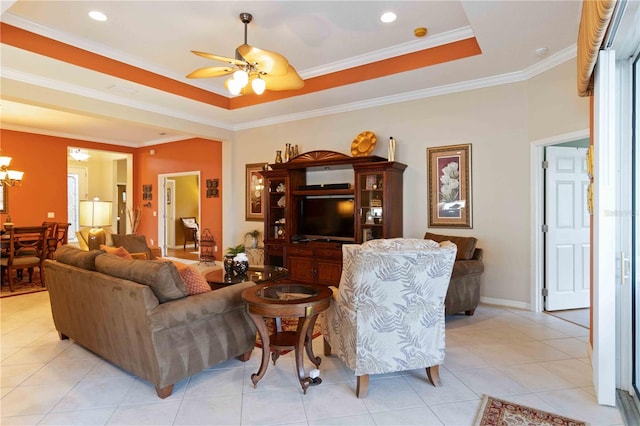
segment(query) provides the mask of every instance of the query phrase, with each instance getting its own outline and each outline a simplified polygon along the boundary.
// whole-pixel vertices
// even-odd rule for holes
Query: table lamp
[[[79,202],[79,219],[81,227],[90,227],[87,244],[90,250],[98,250],[101,244],[105,244],[106,240],[105,233],[102,227],[112,226],[112,202],[108,201],[100,201],[97,197],[93,200],[83,200]]]

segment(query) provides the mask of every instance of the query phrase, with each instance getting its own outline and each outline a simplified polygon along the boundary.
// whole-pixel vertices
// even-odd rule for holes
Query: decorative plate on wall
[[[377,139],[374,133],[369,131],[364,131],[359,134],[353,141],[351,145],[351,152],[352,156],[356,157],[361,156],[367,156],[371,154],[375,147]]]

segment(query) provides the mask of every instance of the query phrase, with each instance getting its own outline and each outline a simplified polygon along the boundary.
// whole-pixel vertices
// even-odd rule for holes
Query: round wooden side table
[[[242,297],[247,304],[248,313],[257,327],[262,343],[262,359],[259,371],[251,376],[255,388],[266,372],[269,362],[270,349],[274,349],[274,364],[280,351],[293,349],[295,353],[296,368],[300,384],[305,395],[313,380],[304,373],[303,352],[305,350],[309,359],[318,369],[322,358],[314,356],[312,346],[312,333],[318,314],[330,306],[332,291],[326,286],[314,284],[281,284],[267,283],[243,290]],[[264,318],[298,318],[297,331],[282,331],[278,330],[270,336]]]

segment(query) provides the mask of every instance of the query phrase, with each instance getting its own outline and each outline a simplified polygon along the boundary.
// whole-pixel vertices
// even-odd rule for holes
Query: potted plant
[[[234,272],[235,259],[240,253],[244,253],[245,249],[244,243],[233,247],[228,247],[223,264],[225,271],[226,275],[230,277],[233,276]]]
[[[251,231],[250,231],[245,234],[245,237],[248,237],[247,236],[251,238],[251,246],[252,248],[256,248],[258,244],[258,238],[260,234],[260,231],[256,229]]]
[[[236,256],[240,253],[244,253],[245,251],[245,245],[243,244],[236,245],[238,246],[228,248],[227,251],[226,255],[229,256],[235,257]]]

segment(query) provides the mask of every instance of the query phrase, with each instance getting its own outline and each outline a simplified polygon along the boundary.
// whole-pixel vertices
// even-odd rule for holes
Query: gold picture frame
[[[264,221],[264,181],[260,172],[263,170],[264,163],[253,163],[251,164],[246,164],[246,188],[245,193],[246,221]]]
[[[428,182],[429,227],[472,228],[471,152],[471,143],[438,147],[427,148]]]

